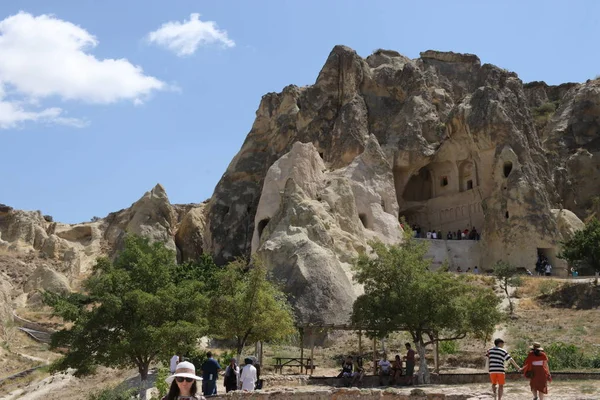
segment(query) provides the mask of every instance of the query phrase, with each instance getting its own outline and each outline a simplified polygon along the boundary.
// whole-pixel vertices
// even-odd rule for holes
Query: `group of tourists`
[[[552,266],[547,259],[543,254],[539,254],[536,263],[535,270],[537,275],[544,276],[551,276],[552,274]]]
[[[476,265],[472,271],[470,267],[468,267],[464,272],[460,266],[459,265],[456,269],[456,272],[459,273],[464,273],[462,272],[468,273],[479,274],[480,272],[477,266]]]
[[[203,363],[201,367],[201,376],[196,376],[196,369],[194,364],[190,362],[182,360],[182,357],[175,355],[170,359],[170,367],[171,375],[166,380],[170,385],[168,394],[161,400],[199,400],[205,398],[198,393],[197,381],[202,381],[201,388],[203,396],[211,396],[217,394],[217,384],[219,373],[222,369],[218,361],[214,359],[210,351],[206,353],[207,358]],[[254,391],[259,383],[259,366],[255,365],[253,358],[246,358],[244,367],[240,369],[235,358],[231,358],[229,365],[225,368],[223,384],[226,392],[236,390],[240,390],[248,392]]]
[[[386,376],[392,385],[413,385],[415,361],[415,353],[409,342],[405,344],[407,355],[402,358],[397,354],[393,362],[388,361],[387,354],[384,353],[382,357],[377,364],[378,373],[380,386],[383,386]],[[354,360],[353,356],[348,356],[342,364],[342,369],[337,378],[345,378],[347,386],[351,386],[360,385],[365,374],[365,369],[363,365],[363,359],[360,355]],[[403,370],[403,360],[406,366]]]
[[[519,366],[504,348],[504,342],[500,337],[494,340],[494,346],[487,351],[486,356],[488,360],[488,369],[493,392],[495,400],[501,400],[503,395],[503,390],[505,383],[505,361],[510,362],[516,370],[523,373],[524,377],[529,379],[530,388],[533,395],[533,400],[543,400],[548,391],[548,384],[552,379],[548,365],[548,358],[540,344],[536,342],[533,343],[522,367]]]
[[[502,400],[505,382],[505,365],[507,361],[528,379],[534,400],[543,400],[548,391],[548,384],[552,379],[548,365],[548,358],[540,344],[536,342],[533,343],[521,368],[504,348],[505,342],[500,338],[496,338],[492,348],[488,349],[486,354],[489,375],[495,400]],[[201,376],[196,375],[196,369],[193,363],[186,361],[182,361],[180,357],[176,355],[171,358],[170,366],[171,374],[166,380],[170,385],[168,394],[161,400],[202,400],[206,396],[217,395],[217,382],[219,373],[222,369],[218,361],[213,358],[211,352],[207,352],[207,358],[201,366]],[[383,386],[385,376],[392,385],[413,385],[415,358],[415,352],[412,348],[410,342],[405,344],[407,352],[405,356],[396,355],[393,362],[388,361],[385,352],[377,364],[379,384]],[[240,390],[248,392],[254,391],[257,387],[259,372],[255,366],[252,358],[246,358],[244,367],[240,369],[235,358],[232,358],[225,370],[223,383],[226,391]],[[342,364],[342,371],[337,377],[347,379],[347,385],[360,385],[366,373],[361,356],[355,359],[349,355]],[[202,396],[198,391],[198,384],[201,380]]]
[[[463,230],[452,231],[448,231],[445,237],[447,241],[448,240],[480,240],[481,237],[475,227],[472,227],[471,231],[467,228]],[[436,239],[444,239],[442,231],[429,230],[426,232],[421,230],[421,227],[417,224],[413,224],[412,227],[413,235],[415,238]]]

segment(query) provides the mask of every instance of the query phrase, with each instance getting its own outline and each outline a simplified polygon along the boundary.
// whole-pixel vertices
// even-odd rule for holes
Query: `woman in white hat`
[[[196,376],[194,364],[186,361],[178,363],[174,374],[165,379],[167,383],[171,383],[169,393],[161,400],[204,400],[205,398],[201,395],[197,393],[197,381],[202,381],[201,377]]]

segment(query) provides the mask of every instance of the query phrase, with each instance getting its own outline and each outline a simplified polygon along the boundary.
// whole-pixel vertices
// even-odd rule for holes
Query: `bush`
[[[136,398],[137,390],[133,389],[126,389],[128,390],[117,388],[106,388],[96,394],[92,394],[88,395],[88,400],[130,400]]]
[[[169,389],[169,385],[165,380],[169,375],[170,377],[170,369],[167,367],[160,367],[157,373],[156,384],[156,388],[158,389],[159,393],[159,398],[160,398],[164,397],[167,393]]]
[[[559,282],[558,282],[554,280],[544,280],[539,286],[539,290],[541,295],[546,296],[551,295],[559,286]]]
[[[545,351],[548,357],[550,371],[573,370],[581,369],[600,368],[600,354],[588,355],[581,349],[574,345],[557,342],[549,345],[545,347]],[[519,365],[523,364],[528,354],[529,350],[524,348],[519,348],[511,351],[511,355]]]
[[[442,354],[456,354],[458,351],[458,343],[455,341],[441,341],[443,342],[439,342],[439,352]]]
[[[547,102],[533,109],[533,112],[534,116],[542,116],[551,114],[555,112],[558,107],[558,103],[556,102]]]

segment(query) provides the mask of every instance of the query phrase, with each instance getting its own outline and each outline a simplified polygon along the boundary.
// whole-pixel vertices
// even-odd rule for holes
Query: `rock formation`
[[[485,271],[500,259],[531,270],[539,254],[547,257],[558,274],[566,273],[566,264],[556,257],[562,241],[582,226],[581,220],[600,210],[600,80],[551,86],[539,81],[524,85],[515,73],[481,62],[476,55],[426,50],[415,60],[390,50],[378,50],[364,59],[345,46],[334,47],[313,86],[287,86],[281,92],[264,95],[249,134],[206,204],[171,205],[163,187],[158,185],[130,207],[93,222],[73,225],[61,224],[37,212],[24,212],[0,204],[0,248],[35,251],[58,265],[57,269],[72,280],[87,273],[98,254],[112,255],[121,246],[124,232],[138,233],[163,242],[177,253],[179,261],[192,260],[204,253],[210,253],[218,264],[255,254],[263,260],[290,293],[301,322],[344,322],[360,289],[352,283],[351,260],[375,238],[391,244],[401,240],[400,222],[441,233],[444,240],[431,241],[430,255],[434,266],[449,260],[450,268],[478,266]],[[482,240],[464,242],[445,240],[447,233],[476,228]]]
[[[446,256],[452,266],[490,268],[500,259],[532,270],[538,255],[546,255],[558,273],[566,273],[566,264],[556,257],[560,242],[578,225],[598,193],[597,172],[599,88],[596,82],[550,86],[541,83],[523,84],[516,74],[482,62],[475,55],[425,51],[415,61],[389,50],[378,50],[364,60],[348,47],[335,46],[314,84],[306,87],[287,86],[281,93],[269,93],[262,98],[252,129],[217,186],[208,205],[204,246],[220,263],[255,252],[287,283],[301,318],[319,319],[310,313],[310,301],[324,305],[318,291],[335,300],[327,309],[325,318],[333,318],[334,304],[344,304],[352,286],[347,261],[374,238],[396,241],[397,226],[374,221],[382,215],[405,219],[411,225],[446,233],[476,227],[482,239],[467,245],[456,242],[433,243],[430,255],[437,264]],[[350,173],[371,154],[380,154],[379,161],[363,164],[378,168],[377,174]],[[386,189],[377,191],[367,176],[388,177]],[[331,201],[336,195],[343,207],[335,209]],[[548,103],[560,106],[548,117]],[[555,152],[559,159],[548,162]]]

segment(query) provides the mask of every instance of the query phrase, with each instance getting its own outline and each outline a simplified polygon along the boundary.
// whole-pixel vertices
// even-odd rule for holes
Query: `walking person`
[[[175,373],[177,366],[180,360],[180,357],[177,355],[173,355],[170,360],[170,371],[172,375]]]
[[[225,369],[224,378],[224,384],[226,392],[232,391],[238,389],[239,377],[240,370],[237,364],[237,360],[235,358],[231,358],[230,363]]]
[[[203,381],[202,388],[203,394],[206,396],[213,395],[217,395],[217,385],[218,373],[221,369],[221,367],[217,360],[214,359],[211,350],[206,353],[207,358],[204,362],[201,367]]]
[[[501,400],[503,393],[503,389],[505,382],[505,362],[508,361],[520,372],[522,370],[506,350],[503,349],[504,343],[503,339],[497,338],[494,342],[494,346],[487,351],[486,356],[488,359],[488,367],[489,373],[494,399]]]
[[[552,380],[548,365],[548,358],[539,342],[534,342],[530,348],[530,352],[525,360],[523,368],[524,376],[530,380],[530,386],[533,397],[534,400],[543,400],[545,395],[548,393],[548,383]]]
[[[166,396],[163,397],[162,400],[205,400],[205,398],[198,393],[197,382],[203,379],[195,374],[195,367],[192,363],[185,361],[177,363],[175,373],[167,378],[165,382],[170,383],[170,389]]]

